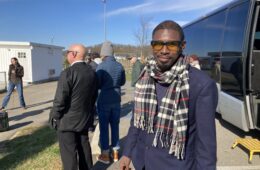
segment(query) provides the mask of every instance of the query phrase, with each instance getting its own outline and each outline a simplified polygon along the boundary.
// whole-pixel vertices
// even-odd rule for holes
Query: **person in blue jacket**
[[[212,170],[216,169],[216,143],[215,120],[215,112],[218,99],[216,83],[207,75],[203,72],[190,66],[187,58],[181,53],[186,45],[182,28],[176,23],[170,20],[166,20],[156,26],[153,31],[151,44],[154,55],[150,57],[135,87],[135,93],[133,113],[122,157],[120,163],[120,169],[128,170],[131,160],[136,170],[155,170],[159,169],[164,170]]]
[[[101,149],[102,153],[97,157],[97,160],[103,163],[108,164],[110,161],[109,152],[110,154],[109,135],[109,124],[111,128],[111,144],[113,161],[118,161],[118,153],[120,148],[119,141],[119,127],[121,107],[120,105],[121,101],[121,87],[126,83],[125,71],[123,67],[120,63],[116,61],[115,57],[113,56],[114,52],[112,43],[109,41],[105,41],[102,45],[100,55],[103,61],[98,66],[96,71],[98,79],[98,87],[100,91],[97,102],[97,109],[99,118],[100,136],[100,141]]]

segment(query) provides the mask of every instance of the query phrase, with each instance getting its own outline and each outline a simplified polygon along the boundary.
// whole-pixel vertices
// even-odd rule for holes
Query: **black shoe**
[[[1,106],[0,111],[2,111],[6,108],[2,107]]]
[[[90,126],[92,127],[89,127],[88,131],[90,132],[94,132],[95,131],[95,127],[94,126]]]

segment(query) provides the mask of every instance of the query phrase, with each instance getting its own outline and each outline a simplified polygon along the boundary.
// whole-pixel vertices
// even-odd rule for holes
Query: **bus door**
[[[250,102],[251,106],[253,123],[255,127],[255,128],[260,129],[260,17],[259,13],[260,5],[258,4],[256,8],[256,10],[253,29],[252,34],[252,41],[251,43],[253,44],[252,48],[251,57],[249,61],[249,72],[248,70],[249,76],[249,90],[248,90],[250,94]]]

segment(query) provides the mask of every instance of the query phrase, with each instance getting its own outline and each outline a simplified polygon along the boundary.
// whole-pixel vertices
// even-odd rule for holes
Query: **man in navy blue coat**
[[[103,163],[108,164],[110,163],[110,156],[109,151],[110,153],[109,136],[109,124],[111,128],[111,144],[113,161],[115,162],[118,161],[118,153],[120,148],[119,139],[119,131],[120,115],[121,107],[120,109],[121,97],[121,87],[125,84],[126,80],[125,75],[125,71],[121,63],[117,62],[114,56],[114,51],[112,43],[109,41],[105,41],[102,45],[100,55],[103,61],[103,62],[99,64],[96,70],[98,79],[98,87],[100,91],[97,102],[97,108],[99,119],[100,134],[100,138],[101,154],[97,158],[97,160]]]
[[[149,58],[147,63],[136,85],[133,114],[122,157],[120,164],[120,169],[128,170],[131,160],[136,170],[156,170],[154,169],[169,170],[175,169],[182,170],[212,170],[216,169],[216,145],[215,118],[215,112],[218,100],[216,83],[203,72],[190,66],[186,57],[182,56],[182,52],[185,47],[184,34],[182,29],[177,23],[168,20],[159,24],[153,31],[151,44],[153,52],[153,56]]]

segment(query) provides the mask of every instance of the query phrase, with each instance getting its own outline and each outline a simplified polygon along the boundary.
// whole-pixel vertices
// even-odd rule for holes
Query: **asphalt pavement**
[[[47,124],[49,115],[56,89],[57,83],[55,80],[54,82],[50,82],[39,84],[30,85],[24,88],[24,94],[26,103],[28,108],[25,110],[19,106],[19,101],[17,93],[14,92],[9,102],[7,109],[9,116],[10,129],[5,132],[0,132],[0,143],[2,143],[15,138],[21,129],[30,126],[43,126]],[[217,141],[217,170],[260,170],[260,155],[255,154],[251,163],[248,162],[248,151],[239,146],[233,149],[231,147],[236,139],[245,137],[250,138],[258,138],[259,140],[260,132],[258,131],[254,131],[249,133],[245,133],[233,126],[222,120],[218,114],[216,117]],[[122,150],[124,146],[125,137],[127,133],[131,116],[131,112],[133,95],[133,88],[131,87],[128,81],[122,89],[122,95],[120,127],[120,142]],[[96,157],[100,151],[98,145],[99,128],[96,128],[95,132],[89,134],[90,136],[93,154],[94,165],[94,169],[100,170],[104,169],[115,170],[119,169],[119,162],[106,165],[96,161]],[[0,93],[0,101],[1,103],[5,93]]]

